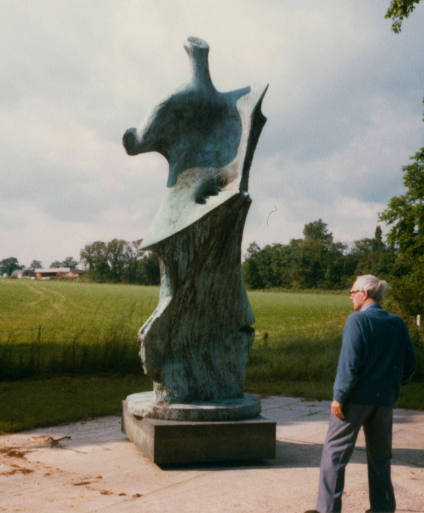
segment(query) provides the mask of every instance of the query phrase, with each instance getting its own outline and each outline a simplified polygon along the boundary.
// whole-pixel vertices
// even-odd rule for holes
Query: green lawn
[[[284,292],[250,291],[249,296],[256,320],[255,326],[257,338],[263,338],[266,332],[270,341],[284,339],[289,340],[304,338],[310,340],[320,340],[327,337],[340,334],[347,316],[351,311],[352,307],[347,295],[331,293],[302,293]]]
[[[153,389],[151,380],[144,376],[128,375],[129,376],[110,375],[106,376],[51,376],[40,379],[31,379],[9,382],[0,382],[0,433],[14,432],[32,428],[59,424],[107,415],[116,415],[121,413],[121,402],[129,394]]]

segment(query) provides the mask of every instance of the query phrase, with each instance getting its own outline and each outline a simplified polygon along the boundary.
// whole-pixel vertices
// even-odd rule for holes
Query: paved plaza
[[[307,509],[314,508],[317,490],[320,456],[328,422],[329,402],[272,396],[262,399],[262,415],[277,422],[277,450],[275,459],[249,465],[194,466],[171,468],[161,468],[152,463],[121,433],[120,417],[107,417],[12,435],[0,435],[0,513],[62,513],[75,512],[132,513],[302,513]],[[399,513],[424,513],[424,412],[396,409],[395,414],[392,474]],[[369,507],[366,462],[362,431],[346,475],[346,484],[343,502],[343,513],[362,513]]]

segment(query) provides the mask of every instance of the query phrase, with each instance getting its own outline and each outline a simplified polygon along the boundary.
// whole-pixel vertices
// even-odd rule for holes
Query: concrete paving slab
[[[306,401],[301,399],[272,396],[262,399],[263,415],[278,422],[276,459],[252,465],[199,466],[160,468],[147,459],[121,432],[119,417],[109,417],[0,437],[0,513],[66,513],[70,512],[105,513],[199,513],[235,512],[240,513],[300,513],[315,506],[320,456],[329,418],[329,401]],[[424,513],[424,412],[395,409],[394,442],[392,474],[399,511],[406,513]],[[343,499],[343,513],[360,513],[368,508],[368,489],[364,443],[362,433],[346,473],[346,488]]]

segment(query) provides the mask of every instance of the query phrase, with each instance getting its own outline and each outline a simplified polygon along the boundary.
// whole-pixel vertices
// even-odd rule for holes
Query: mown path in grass
[[[158,287],[142,287],[123,285],[80,283],[60,281],[10,280],[2,279],[0,283],[0,341],[11,340],[16,343],[27,343],[32,341],[41,327],[45,340],[56,341],[64,341],[71,340],[77,335],[86,342],[97,339],[99,332],[104,332],[119,324],[132,325],[136,331],[139,326],[150,314],[156,305],[159,291]]]

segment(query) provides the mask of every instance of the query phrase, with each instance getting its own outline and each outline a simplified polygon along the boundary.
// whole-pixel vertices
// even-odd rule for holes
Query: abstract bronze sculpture
[[[170,163],[166,194],[141,248],[155,251],[160,258],[161,276],[160,300],[156,309],[140,330],[141,356],[145,372],[154,380],[154,393],[134,394],[127,398],[129,412],[135,415],[166,419],[195,420],[217,420],[252,417],[260,413],[260,404],[256,397],[243,395],[247,361],[254,337],[254,319],[241,275],[241,242],[245,220],[251,201],[248,192],[248,176],[255,148],[266,119],[261,112],[261,103],[267,88],[245,88],[226,93],[217,92],[210,78],[208,64],[208,45],[202,39],[190,37],[185,45],[192,67],[192,80],[159,104],[141,128],[127,130],[123,137],[123,143],[129,155],[153,151],[161,153]]]

